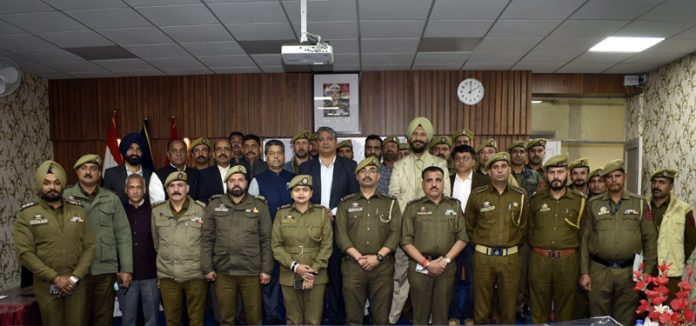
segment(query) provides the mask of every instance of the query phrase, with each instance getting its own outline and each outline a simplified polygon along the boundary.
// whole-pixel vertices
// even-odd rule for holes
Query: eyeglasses
[[[467,162],[471,160],[473,158],[466,156],[462,157],[455,157],[453,160],[456,162]]]

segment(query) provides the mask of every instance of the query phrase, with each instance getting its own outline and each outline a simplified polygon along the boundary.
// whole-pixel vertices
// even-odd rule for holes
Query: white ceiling
[[[334,46],[335,58],[334,71],[399,70],[490,70],[530,70],[541,73],[637,73],[649,71],[696,50],[696,1],[630,0],[309,0],[308,9],[309,31],[320,35]],[[298,39],[300,0],[3,0],[0,6],[0,57],[12,58],[26,71],[51,79],[228,73],[284,72],[279,53],[248,54],[243,45],[250,42]],[[607,54],[586,52],[590,47],[609,35],[618,36],[660,36],[668,39],[639,54]],[[138,58],[88,61],[63,49],[117,45],[133,53]],[[450,48],[435,52],[418,52],[424,38],[437,43],[437,38],[481,38],[471,51],[453,53]],[[445,45],[449,40],[438,40]]]

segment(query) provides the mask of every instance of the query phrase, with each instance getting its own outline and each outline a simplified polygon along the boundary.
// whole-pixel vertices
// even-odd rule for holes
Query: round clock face
[[[467,78],[460,82],[457,90],[457,94],[460,101],[465,104],[470,105],[474,105],[478,103],[483,99],[484,95],[484,87],[480,81],[474,78]]]

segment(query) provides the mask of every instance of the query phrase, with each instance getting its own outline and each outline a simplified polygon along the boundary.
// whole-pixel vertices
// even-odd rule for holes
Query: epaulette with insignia
[[[212,196],[208,199],[210,200],[215,199],[222,197],[222,196],[221,194],[217,194]]]
[[[591,202],[597,200],[602,197],[602,194],[597,194],[599,195],[596,195],[590,198],[588,202]]]
[[[320,204],[312,204],[312,207],[317,208],[324,208],[325,210],[325,207]]]
[[[376,193],[386,198],[391,199],[396,199],[396,197],[390,194],[378,192]]]
[[[265,203],[267,203],[267,202],[266,198],[260,195],[253,195],[253,197]]]
[[[26,204],[25,204],[21,206],[20,211],[33,206],[38,205],[38,202],[31,202]]]
[[[413,203],[420,201],[422,198],[417,198],[415,199],[414,199],[408,202],[407,205]]]
[[[343,197],[342,197],[340,201],[348,200],[352,198],[356,198],[358,194],[359,193],[355,193],[347,195]]]
[[[574,189],[567,188],[571,194],[581,197],[585,197],[584,196],[581,192]]]
[[[526,195],[526,191],[525,189],[518,186],[513,185],[509,185],[509,188],[514,191],[522,194]]]
[[[83,206],[82,202],[78,200],[69,198],[68,197],[65,201],[70,204],[76,205],[79,206]]]
[[[636,199],[644,199],[644,197],[640,195],[630,192],[628,192],[629,196]]]
[[[486,185],[478,187],[473,190],[473,193],[480,193],[486,191],[488,189],[489,185]]]
[[[161,201],[157,201],[151,204],[151,206],[154,208],[155,207],[163,204],[167,202],[164,200],[159,200]]]
[[[291,208],[292,206],[292,204],[287,204],[283,205],[280,207],[278,208],[280,209]]]
[[[200,206],[204,208],[206,208],[206,204],[204,202],[197,200],[193,201]]]

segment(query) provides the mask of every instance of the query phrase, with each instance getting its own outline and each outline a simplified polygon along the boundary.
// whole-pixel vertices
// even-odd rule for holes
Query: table
[[[41,325],[41,318],[39,308],[36,299],[33,295],[32,287],[22,289],[16,288],[3,291],[0,291],[0,296],[8,296],[5,298],[0,300],[0,326],[19,325]]]

